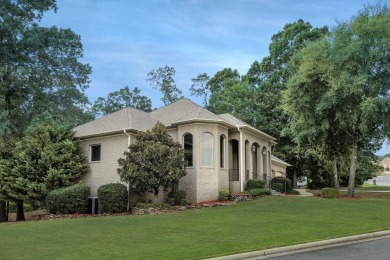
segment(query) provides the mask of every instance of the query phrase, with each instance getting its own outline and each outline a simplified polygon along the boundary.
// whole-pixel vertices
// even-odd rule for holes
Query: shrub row
[[[46,198],[46,207],[50,213],[55,214],[62,214],[85,213],[87,210],[88,204],[88,200],[90,193],[90,188],[81,183],[72,186],[58,189],[49,192]]]
[[[128,198],[128,194],[126,186],[120,183],[112,183],[100,186],[97,191],[99,204],[99,211],[102,213],[118,213],[125,212],[127,209]]]
[[[266,189],[256,188],[258,189],[251,189],[246,191],[254,198],[261,196],[271,195],[271,191]]]
[[[265,182],[264,180],[256,179],[251,179],[247,181],[246,190],[257,189],[264,189],[265,187]]]

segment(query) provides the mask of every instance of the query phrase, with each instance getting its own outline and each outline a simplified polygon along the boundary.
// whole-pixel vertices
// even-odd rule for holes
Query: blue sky
[[[332,28],[338,20],[348,20],[367,4],[368,0],[239,0],[86,0],[58,0],[58,13],[46,13],[42,21],[45,26],[55,25],[64,28],[70,28],[81,37],[84,48],[84,61],[92,66],[93,72],[90,77],[90,88],[85,92],[92,102],[100,96],[105,97],[108,93],[127,86],[140,88],[142,94],[152,99],[153,107],[160,107],[164,104],[160,100],[161,96],[159,92],[151,88],[146,79],[148,73],[153,69],[167,65],[176,68],[176,83],[186,97],[192,98],[195,102],[202,103],[198,99],[190,97],[189,88],[191,84],[191,79],[204,72],[211,76],[221,69],[228,67],[238,70],[241,74],[245,74],[252,63],[268,55],[268,49],[272,35],[282,30],[284,25],[302,19],[317,27],[327,25]],[[390,145],[384,150],[380,150],[378,154],[390,153]],[[389,4],[390,0],[382,1]]]

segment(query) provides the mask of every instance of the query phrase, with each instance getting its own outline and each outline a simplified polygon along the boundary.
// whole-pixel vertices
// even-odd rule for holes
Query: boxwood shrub
[[[106,184],[99,187],[97,191],[99,204],[99,211],[102,213],[119,213],[127,211],[128,197],[128,192],[126,186],[120,183],[109,183],[111,184]]]
[[[246,190],[257,189],[263,189],[265,186],[265,182],[264,180],[256,179],[251,179],[247,181]]]
[[[67,214],[82,213],[86,213],[88,205],[88,200],[90,193],[90,188],[81,183],[71,186],[58,189],[49,192],[46,198],[46,207],[50,213],[55,214]]]
[[[336,189],[330,188],[323,188],[321,191],[323,197],[326,198],[336,198],[338,195],[338,191]]]
[[[229,197],[229,193],[227,191],[223,190],[222,190],[220,191],[219,192],[218,197],[218,201],[228,201]]]
[[[277,191],[280,192],[284,192],[285,188],[284,189],[284,184],[282,183],[274,182],[276,183],[272,183],[271,186],[272,189]]]
[[[292,190],[291,180],[289,178],[283,177],[274,177],[271,181],[271,186],[272,188],[272,184],[277,183],[281,183],[283,184],[283,192],[288,192]],[[286,189],[285,191],[284,189],[285,187]]]
[[[168,197],[167,202],[169,205],[180,205],[185,206],[189,204],[189,203],[186,199],[186,192],[183,190],[178,190],[176,191],[172,191],[168,193]]]
[[[270,195],[271,195],[271,191],[266,189],[251,189],[246,191],[254,198],[261,196]]]

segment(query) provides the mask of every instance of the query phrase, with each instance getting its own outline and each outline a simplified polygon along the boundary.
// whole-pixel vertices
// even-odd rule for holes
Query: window
[[[224,135],[221,135],[220,138],[220,166],[221,168],[225,168],[225,149],[226,143],[225,145],[226,139]]]
[[[101,158],[101,145],[99,144],[95,144],[97,145],[91,145],[90,148],[91,153],[90,156],[90,161],[93,162],[99,162]]]
[[[213,135],[209,133],[203,133],[201,137],[201,166],[210,167],[214,166],[213,165]]]
[[[183,139],[184,143],[184,148],[185,160],[187,164],[188,167],[192,167],[193,165],[193,138],[192,134],[186,134]]]

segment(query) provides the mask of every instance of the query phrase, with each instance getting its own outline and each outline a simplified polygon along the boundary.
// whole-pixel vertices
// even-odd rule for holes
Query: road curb
[[[313,242],[282,247],[256,251],[238,254],[219,257],[214,258],[210,258],[210,260],[228,260],[251,259],[264,259],[269,257],[309,251],[327,248],[348,244],[356,243],[366,241],[378,239],[388,236],[390,236],[390,230],[383,231],[369,233],[351,236],[332,239]]]

